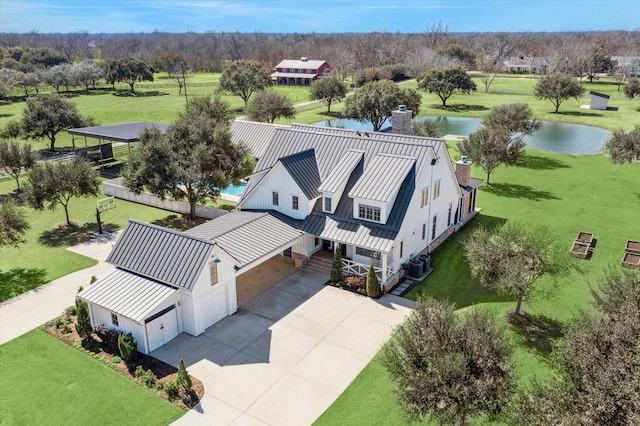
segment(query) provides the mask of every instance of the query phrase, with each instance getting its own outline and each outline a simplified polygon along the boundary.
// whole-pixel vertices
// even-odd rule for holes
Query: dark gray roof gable
[[[307,198],[311,200],[321,195],[318,191],[321,181],[315,156],[315,149],[309,149],[304,151],[280,158],[280,162],[285,168]]]
[[[125,270],[142,275],[166,284],[191,290],[206,264],[214,247],[213,242],[198,238],[173,230],[130,219],[125,229],[107,258],[107,262],[111,263]]]
[[[610,98],[610,96],[605,94],[600,93],[592,91],[591,90],[589,94],[592,95],[608,99]]]

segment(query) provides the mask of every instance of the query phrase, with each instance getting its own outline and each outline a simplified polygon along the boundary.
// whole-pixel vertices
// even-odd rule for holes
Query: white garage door
[[[177,310],[173,307],[168,311],[146,323],[146,327],[149,347],[149,351],[152,351],[168,342],[177,336],[178,334]]]
[[[205,322],[205,327],[207,328],[229,315],[228,291],[228,287],[224,285],[220,290],[213,293],[209,296],[210,298],[205,308],[206,315]]]

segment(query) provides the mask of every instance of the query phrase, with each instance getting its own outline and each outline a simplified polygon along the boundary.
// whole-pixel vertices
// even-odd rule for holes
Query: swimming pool
[[[245,187],[246,189],[246,182],[242,182],[238,185],[234,185],[232,184],[225,188],[220,191],[221,194],[225,194],[238,197],[243,194]]]
[[[601,153],[611,134],[608,130],[579,124],[543,121],[541,128],[529,136],[525,137],[527,147],[540,150],[577,155],[588,155]],[[481,123],[481,118],[458,117],[416,116],[414,120],[434,119],[438,126],[438,136],[441,137],[450,134],[467,136],[478,128]],[[315,123],[314,125],[371,131],[374,127],[369,123],[361,123],[353,119],[339,119]]]

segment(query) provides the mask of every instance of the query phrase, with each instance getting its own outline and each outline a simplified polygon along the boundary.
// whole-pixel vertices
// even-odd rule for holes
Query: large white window
[[[360,247],[356,247],[356,254],[358,255],[367,257],[375,259],[380,259],[380,252],[371,250],[364,248]]]
[[[373,221],[380,222],[381,212],[380,207],[366,205],[364,204],[359,204],[358,215],[360,219],[370,220]]]
[[[438,198],[440,194],[441,180],[439,180],[434,183],[433,198],[434,200]]]

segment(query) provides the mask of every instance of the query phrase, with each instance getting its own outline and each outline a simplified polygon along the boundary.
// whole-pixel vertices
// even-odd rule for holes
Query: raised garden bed
[[[628,240],[626,244],[625,252],[630,252],[636,254],[640,254],[640,242],[636,241]]]
[[[622,265],[628,267],[636,267],[640,266],[640,253],[635,253],[627,251],[623,256]]]
[[[571,256],[572,256],[579,259],[586,259],[589,253],[589,249],[590,245],[579,241],[575,241],[571,249]]]
[[[580,232],[577,238],[576,237],[576,242],[580,242],[585,243],[589,245],[591,245],[593,241],[593,235],[592,233],[584,232]]]

